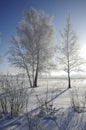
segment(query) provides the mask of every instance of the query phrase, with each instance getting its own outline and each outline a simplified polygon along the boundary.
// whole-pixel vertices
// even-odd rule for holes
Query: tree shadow
[[[51,100],[46,101],[46,104],[48,104],[55,100],[57,98],[68,90],[68,88],[66,88],[66,89],[62,91],[55,96],[50,99]],[[30,113],[38,112],[37,111],[41,108],[39,106],[30,111]],[[43,104],[42,103],[42,105],[43,105]],[[45,105],[45,104],[44,103],[44,105]]]
[[[49,103],[57,98],[68,90],[68,88],[62,91],[50,100],[46,103]]]

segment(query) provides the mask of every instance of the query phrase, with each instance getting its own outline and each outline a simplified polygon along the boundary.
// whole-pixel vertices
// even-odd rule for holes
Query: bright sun
[[[86,45],[83,45],[80,52],[81,58],[82,56],[85,60],[86,58]]]

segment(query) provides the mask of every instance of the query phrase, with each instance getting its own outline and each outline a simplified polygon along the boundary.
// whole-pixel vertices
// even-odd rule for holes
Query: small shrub
[[[85,92],[82,98],[81,96],[80,98],[79,91],[75,90],[72,90],[70,96],[71,106],[74,110],[74,111],[79,113],[85,111],[86,111],[86,90]]]
[[[6,115],[6,114],[10,113],[11,117],[12,116],[16,114],[19,114],[20,113],[24,110],[27,103],[27,100],[28,96],[27,91],[24,86],[24,80],[21,79],[21,81],[19,77],[7,76],[2,80],[2,84],[1,89],[3,94],[0,96],[0,109],[2,113]]]

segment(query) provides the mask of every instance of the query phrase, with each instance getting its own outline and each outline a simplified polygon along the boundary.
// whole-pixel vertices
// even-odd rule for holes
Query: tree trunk
[[[68,55],[67,53],[68,59],[68,86],[69,90],[71,87],[70,74],[70,64],[69,60],[70,62],[69,57],[69,50],[68,51]],[[68,50],[69,48],[67,45]]]
[[[70,72],[68,72],[68,88],[71,88],[71,84],[70,77]]]
[[[37,87],[38,75],[38,66],[37,68],[35,76],[34,85],[33,87]]]
[[[32,89],[32,84],[31,81],[30,76],[31,75],[27,74],[29,79],[30,86]]]
[[[25,59],[23,55],[22,54],[21,52],[21,56],[22,55],[24,65],[26,73],[28,77],[30,86],[32,89],[32,84],[31,79],[27,65],[25,61]]]
[[[34,82],[34,86],[32,87],[37,87],[38,76],[39,66],[39,51],[38,49],[37,58],[37,64],[35,76]]]
[[[31,79],[27,68],[26,66],[26,71],[29,81],[31,89],[32,88],[32,84]]]
[[[33,62],[32,71],[32,77],[33,81],[32,82],[34,87],[34,69],[35,71],[34,67],[34,63]]]
[[[70,70],[69,57],[69,51],[68,53],[68,88],[71,88],[71,84],[70,75]]]

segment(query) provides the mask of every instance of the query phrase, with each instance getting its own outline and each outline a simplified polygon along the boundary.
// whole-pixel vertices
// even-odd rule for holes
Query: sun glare
[[[81,49],[80,54],[82,58],[86,59],[86,45],[83,45]]]

